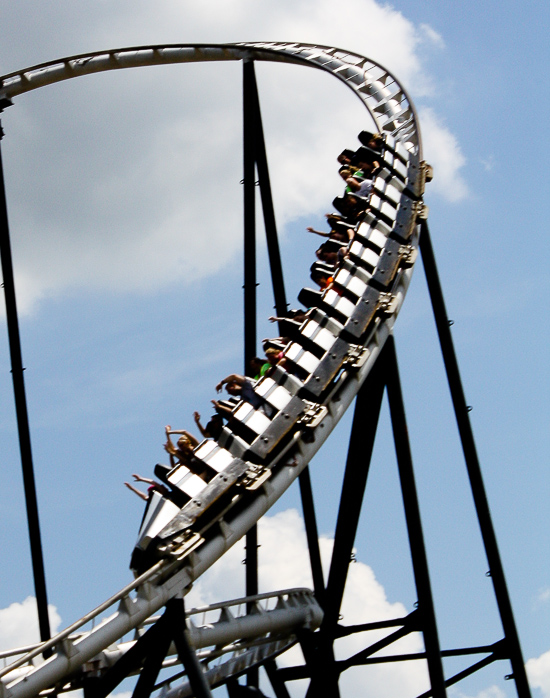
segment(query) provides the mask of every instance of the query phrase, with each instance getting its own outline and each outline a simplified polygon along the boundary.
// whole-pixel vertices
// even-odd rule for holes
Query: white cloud
[[[457,139],[442,122],[432,108],[421,108],[420,113],[420,119],[425,158],[434,168],[434,179],[429,185],[428,192],[434,192],[451,202],[461,201],[469,195],[468,187],[461,171],[466,163],[466,159],[462,152]]]
[[[256,0],[234,0],[229,7],[223,0],[208,0],[202,3],[186,4],[176,0],[164,3],[164,12],[147,2],[131,2],[132,14],[128,12],[128,3],[119,3],[117,20],[111,17],[109,35],[96,28],[92,35],[97,41],[104,37],[114,45],[120,45],[122,35],[132,45],[157,42],[186,42],[297,41],[341,47],[372,57],[393,71],[406,83],[414,86],[417,94],[431,88],[420,50],[427,37],[433,43],[438,33],[426,24],[417,27],[398,10],[374,0],[349,0],[343,8],[330,0],[304,0],[298,4],[290,0],[282,0],[267,7]]]
[[[506,694],[498,686],[494,685],[482,690],[475,696],[471,698],[506,698]],[[470,697],[462,693],[454,687],[451,687],[450,692],[453,698],[470,698]]]
[[[66,83],[19,98],[5,116],[6,137],[3,141],[19,309],[30,313],[40,300],[73,289],[143,293],[175,283],[192,283],[234,262],[241,243],[241,125],[240,66],[207,64],[112,72]],[[19,26],[25,26],[26,40],[9,47],[21,63],[12,69],[62,55],[116,46],[193,41],[296,40],[340,46],[371,56],[394,72],[415,97],[435,92],[421,50],[426,41],[441,48],[442,38],[426,24],[417,26],[395,9],[371,0],[350,0],[343,9],[330,0],[306,0],[298,4],[285,0],[273,7],[251,0],[235,0],[230,8],[221,0],[198,3],[165,2],[162,8],[143,1],[104,4],[104,10],[84,18],[70,3],[51,6],[46,14],[30,12],[31,24],[20,18],[30,13],[25,2],[15,4],[4,19],[16,39]],[[371,125],[357,99],[337,82],[316,71],[271,64],[257,67],[279,229],[297,216],[323,214],[340,188],[334,165],[334,154],[355,142],[355,133]],[[457,172],[464,162],[457,142],[431,110],[427,112],[426,145],[436,169],[434,189],[453,201],[464,197],[467,188]],[[342,23],[343,13],[355,21]]]
[[[426,41],[430,43],[434,46],[439,49],[445,48],[445,42],[442,36],[429,25],[422,23],[419,28],[424,35]]]
[[[550,698],[550,649],[537,658],[532,658],[527,661],[526,665],[526,669],[530,685],[533,687],[540,689],[544,698]]]
[[[40,638],[36,602],[36,598],[28,596],[22,603],[13,603],[6,608],[0,610],[0,650],[9,650],[39,642]],[[52,634],[56,633],[59,627],[61,619],[55,606],[49,604],[49,620]]]
[[[550,602],[550,587],[547,587],[540,589],[538,594],[537,597],[537,601],[541,604],[545,604],[549,602]]]
[[[481,159],[480,158],[480,162],[484,168],[486,172],[491,172],[494,168],[495,164],[495,160],[493,155],[491,153],[487,158]]]

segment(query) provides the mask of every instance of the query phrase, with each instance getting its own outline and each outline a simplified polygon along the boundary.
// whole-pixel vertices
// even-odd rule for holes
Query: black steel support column
[[[253,63],[249,61],[243,61],[243,165],[244,175],[243,179],[244,187],[244,348],[245,372],[248,373],[249,362],[256,354],[256,248],[255,225],[255,167],[256,115],[253,84]]]
[[[336,637],[340,610],[363,500],[384,388],[384,377],[383,356],[379,358],[357,395],[345,473],[335,534],[333,552],[326,590],[324,596],[324,617],[317,640],[318,644],[315,649],[309,648],[303,642],[304,654],[312,679],[307,694],[307,698],[320,698],[326,695],[339,696],[338,686],[339,672],[334,655],[333,644]]]
[[[327,585],[325,612],[323,626],[330,629],[331,634],[335,632],[339,617],[341,605],[362,506],[382,401],[385,382],[385,354],[383,350],[357,395],[353,421],[336,528],[333,552]]]
[[[257,167],[270,267],[276,314],[280,317],[285,317],[287,310],[287,304],[283,273],[273,203],[259,98],[253,62],[250,63],[249,87],[251,94],[251,99],[254,103],[255,118],[254,129],[256,139],[255,144],[254,156]],[[307,467],[299,477],[300,490],[312,575],[316,598],[321,604],[325,592],[319,545],[314,503],[309,471]]]
[[[6,198],[1,154],[0,150],[0,251],[11,362],[11,366],[23,476],[34,581],[37,602],[40,637],[43,642],[51,638],[48,611],[48,606],[36,492],[24,380],[19,328],[15,292]],[[3,136],[2,128],[0,123],[0,142]]]
[[[255,228],[255,192],[256,110],[254,68],[253,61],[243,60],[243,158],[244,180],[244,347],[245,375],[248,375],[249,362],[256,354],[256,251]],[[257,525],[246,534],[246,596],[252,596],[258,594],[258,556]],[[258,668],[253,668],[247,674],[247,685],[259,686]]]
[[[323,608],[325,604],[325,587],[321,559],[318,534],[311,481],[309,470],[309,465],[302,472],[299,477],[299,482],[303,513],[313,582],[316,599]]]
[[[168,652],[171,642],[171,637],[166,628],[169,624],[166,617],[166,622],[161,624],[164,632],[159,631],[156,638],[156,642],[149,642],[149,647],[144,663],[133,691],[132,698],[149,698],[154,690],[157,678],[159,673],[162,668],[162,664]]]
[[[173,640],[180,660],[186,672],[194,695],[198,698],[212,698],[212,693],[195,652],[188,642],[183,599],[172,599],[167,604],[164,612],[160,619],[145,632],[136,642],[102,677],[89,679],[84,686],[84,698],[105,698],[127,677],[139,671],[139,678],[134,689],[132,698],[149,698],[155,686],[162,664],[168,653]]]
[[[387,356],[386,382],[397,460],[410,546],[414,575],[418,598],[418,604],[432,690],[432,695],[436,698],[445,698],[446,694],[445,683],[434,607],[423,535],[407,427],[393,336],[389,336],[386,342],[385,349]]]
[[[290,695],[286,686],[280,675],[278,673],[278,668],[275,659],[270,659],[265,662],[264,667],[276,697],[277,698],[290,698]]]
[[[420,239],[420,248],[444,362],[471,488],[490,571],[507,645],[508,653],[519,698],[531,698],[521,649],[496,538],[488,503],[459,370],[442,291],[427,223],[423,221]]]
[[[179,658],[187,672],[193,693],[196,698],[212,698],[212,694],[210,688],[198,659],[194,650],[189,644],[186,623],[184,603],[184,599],[172,599],[167,605],[167,611],[169,612],[173,630],[173,636]]]
[[[159,620],[147,630],[125,654],[99,678],[88,679],[84,685],[84,698],[105,698],[126,678],[137,671],[149,658],[153,659],[145,673],[149,676],[142,682],[141,691],[145,683],[149,681],[152,665],[157,663],[157,656],[160,656],[160,664],[166,655],[171,641],[169,620],[166,610]],[[158,669],[153,679],[153,685],[157,675]]]
[[[244,348],[245,374],[248,374],[250,360],[256,356],[256,259],[255,200],[256,168],[257,166],[275,304],[276,313],[281,316],[286,314],[287,306],[269,175],[258,93],[253,60],[243,60],[243,146],[244,220]],[[246,595],[250,596],[258,594],[258,548],[257,525],[246,534]],[[247,674],[247,684],[258,687],[258,668],[253,668]]]
[[[306,665],[307,673],[310,679],[309,686],[305,698],[324,698],[328,696],[332,698],[340,698],[339,681],[339,672],[337,668],[333,647],[333,638],[321,630],[318,634],[310,631],[298,630],[296,634],[299,640]]]
[[[250,62],[250,81],[251,100],[254,104],[255,118],[255,160],[257,167],[267,244],[276,312],[277,316],[284,316],[287,311],[287,306],[282,265],[280,255],[273,203],[262,122],[261,112],[253,62]]]

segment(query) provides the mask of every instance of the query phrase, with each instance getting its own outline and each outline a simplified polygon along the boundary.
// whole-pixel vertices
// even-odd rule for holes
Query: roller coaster
[[[402,484],[410,500],[405,506],[419,600],[418,609],[407,617],[361,629],[401,628],[352,659],[335,661],[333,640],[355,630],[340,626],[338,617],[356,526],[341,509],[329,579],[325,586],[320,564],[308,466],[356,397],[357,401],[342,499],[358,518],[368,467],[353,467],[360,452],[368,462],[383,388],[387,387],[395,428],[403,418],[392,330],[409,285],[419,250],[426,269],[432,268],[432,299],[444,350],[448,328],[428,232],[424,190],[433,173],[424,160],[418,118],[409,95],[390,72],[369,58],[331,47],[291,43],[246,43],[218,45],[181,45],[132,47],[69,57],[0,77],[0,110],[21,94],[56,82],[103,71],[145,66],[205,61],[243,61],[245,102],[245,346],[247,317],[254,308],[254,272],[247,241],[255,232],[248,216],[258,168],[278,316],[288,315],[273,215],[254,66],[254,61],[273,61],[313,67],[332,74],[354,92],[368,111],[369,120],[350,159],[356,163],[377,160],[367,195],[350,192],[332,202],[339,212],[333,227],[344,232],[345,242],[333,241],[337,262],[313,264],[311,278],[325,277],[319,289],[304,288],[297,297],[305,309],[296,320],[289,316],[280,322],[281,360],[268,374],[251,383],[253,397],[226,404],[229,416],[218,437],[205,439],[193,450],[193,466],[156,467],[164,488],[151,492],[131,562],[136,580],[56,636],[33,646],[0,654],[7,665],[0,672],[0,698],[43,696],[83,687],[86,698],[106,697],[128,675],[140,675],[133,695],[146,697],[159,688],[164,697],[209,696],[213,688],[225,684],[230,696],[259,695],[257,667],[264,666],[277,698],[288,696],[287,680],[310,678],[308,696],[339,696],[338,676],[349,667],[367,664],[373,654],[410,632],[422,631],[426,652],[414,658],[426,660],[431,684],[427,695],[445,696],[446,687],[496,659],[510,659],[519,696],[529,696],[520,650],[480,477],[468,423],[461,426],[466,455],[506,638],[477,650],[488,657],[452,678],[445,678],[437,633],[408,446],[402,432],[396,439]],[[293,589],[259,596],[251,583],[244,598],[186,612],[183,600],[191,585],[245,535],[250,537],[257,522],[296,480],[300,481],[315,590]],[[2,259],[8,318],[16,312],[6,214]],[[298,642],[302,648],[306,665],[291,670],[278,668],[275,657]],[[255,354],[255,320],[251,320],[252,330],[245,357]],[[462,419],[459,387],[453,394],[459,427]],[[184,665],[182,671],[161,680],[158,671]],[[249,677],[246,688],[236,681],[243,673]],[[448,373],[454,373],[451,343]],[[255,542],[247,538],[247,557]],[[253,580],[255,560],[248,558]]]

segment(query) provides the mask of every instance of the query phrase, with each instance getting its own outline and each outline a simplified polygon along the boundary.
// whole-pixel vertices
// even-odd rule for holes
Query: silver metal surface
[[[281,42],[254,42],[248,43],[210,45],[204,44],[160,45],[123,48],[72,56],[32,66],[0,77],[0,98],[12,99],[26,92],[58,82],[95,73],[129,68],[180,63],[253,59],[252,60],[292,63],[314,67],[329,72],[347,85],[361,100],[368,110],[380,132],[390,133],[414,149],[415,153],[422,159],[420,132],[414,106],[406,91],[389,71],[379,64],[361,55],[340,49],[321,45]]]

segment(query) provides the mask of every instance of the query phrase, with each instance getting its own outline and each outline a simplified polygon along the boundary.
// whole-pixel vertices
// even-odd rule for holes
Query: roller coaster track
[[[305,469],[357,395],[380,356],[406,294],[418,250],[421,225],[427,214],[422,198],[429,170],[422,158],[422,146],[416,111],[406,92],[391,73],[369,58],[332,47],[293,43],[242,43],[238,44],[144,46],[82,54],[38,65],[0,77],[0,109],[9,106],[14,98],[32,90],[75,77],[124,68],[208,61],[275,61],[313,67],[330,73],[348,86],[362,102],[384,141],[380,168],[367,206],[356,220],[349,253],[334,272],[334,286],[320,293],[308,291],[310,312],[285,350],[290,372],[278,367],[270,378],[260,380],[254,389],[270,408],[270,416],[243,403],[234,413],[235,428],[226,428],[218,441],[205,441],[195,449],[195,457],[213,474],[209,485],[197,484],[190,472],[170,474],[167,482],[185,498],[178,506],[156,494],[140,533],[138,547],[152,546],[158,556],[151,566],[113,597],[46,643],[1,655],[10,664],[0,671],[0,698],[25,698],[80,686],[87,673],[109,666],[133,645],[121,640],[130,631],[140,631],[151,617],[174,598],[181,598],[199,577],[254,526]],[[239,620],[229,612],[230,603],[219,605],[220,619],[201,631],[188,622],[188,640],[192,648],[216,647],[199,655],[209,667],[204,674],[214,686],[293,645],[298,628],[316,629],[321,622],[322,610],[307,590],[279,592],[276,607]],[[164,695],[175,698],[191,695],[188,683],[175,687],[163,687]],[[237,653],[217,668],[209,663],[215,656]],[[256,608],[266,596],[243,600]],[[54,654],[42,662],[39,657],[49,650]],[[84,630],[85,625],[98,619],[95,628]]]
[[[309,430],[315,433],[314,440],[301,438],[303,431],[298,431],[270,463],[271,477],[216,520],[201,536],[200,545],[190,552],[183,547],[168,560],[161,560],[108,602],[48,642],[34,649],[0,672],[2,692],[5,698],[33,696],[63,683],[129,631],[140,626],[172,598],[179,595],[253,526],[298,476],[320,447],[351,403],[377,357],[392,327],[404,297],[412,271],[412,258],[419,239],[415,216],[423,211],[419,201],[423,188],[423,170],[421,166],[421,143],[413,106],[405,91],[388,71],[367,58],[329,47],[293,44],[259,44],[136,47],[76,56],[36,66],[0,78],[0,105],[7,105],[17,95],[63,80],[113,69],[187,62],[233,60],[268,60],[312,66],[331,73],[353,90],[366,107],[379,132],[387,134],[389,168],[379,183],[377,216],[374,205],[362,225],[366,238],[356,237],[357,255],[368,257],[374,265],[370,273],[354,265],[339,272],[350,296],[337,295],[331,300],[339,317],[356,337],[353,348],[338,337],[337,322],[330,319],[326,310],[317,310],[317,319],[308,323],[308,333],[318,349],[324,347],[324,364],[329,363],[332,382],[321,411],[314,417]],[[225,465],[234,460],[229,451],[206,441],[198,450],[198,456],[208,459],[226,457]],[[119,608],[90,632],[75,635],[81,626],[116,603]],[[356,304],[373,302],[373,289],[368,283],[369,277],[378,277],[385,292],[375,291],[375,312],[366,314]],[[303,356],[296,358],[297,365],[317,364],[309,378],[314,380],[321,364],[311,352],[302,352]],[[33,661],[49,647],[55,651],[52,657],[34,668]],[[400,239],[392,240],[388,235],[399,213]],[[391,246],[397,263],[388,263],[383,248]],[[391,167],[394,158],[402,173],[400,179]],[[358,312],[363,319],[360,331],[355,331]],[[292,349],[300,351],[300,344],[294,341]],[[333,350],[339,341],[337,361]],[[375,320],[376,308],[382,311]],[[392,268],[388,275],[385,265]]]
[[[239,674],[269,657],[275,656],[291,647],[296,641],[295,631],[306,629],[314,630],[319,627],[323,613],[309,589],[291,589],[271,594],[264,594],[211,605],[187,611],[187,629],[190,644],[197,652],[199,659],[208,665],[208,681],[214,687],[228,677]],[[102,672],[112,666],[136,644],[137,638],[126,641],[109,645],[96,653],[91,661],[85,662],[81,676],[68,682],[65,687],[59,684],[57,690],[73,690],[85,677]],[[28,662],[39,658],[44,649],[44,643],[0,653],[0,661],[13,663],[9,666],[10,673],[24,677],[28,675]],[[78,630],[81,626],[91,621],[96,614],[90,614],[58,635],[52,642],[69,654],[78,655],[77,644],[89,634]],[[180,696],[189,695],[190,686],[184,683],[171,689],[166,684],[164,692]],[[159,617],[151,616],[137,626],[128,626],[128,630],[139,628],[138,638],[151,625],[159,621]],[[128,596],[119,594],[101,607],[118,602],[128,605]],[[177,659],[165,661],[166,668],[177,663]],[[24,656],[25,664],[16,661],[18,656]],[[77,659],[75,666],[82,666]],[[73,673],[68,666],[67,674]],[[224,661],[217,664],[219,657]],[[98,647],[105,643],[99,642]]]

